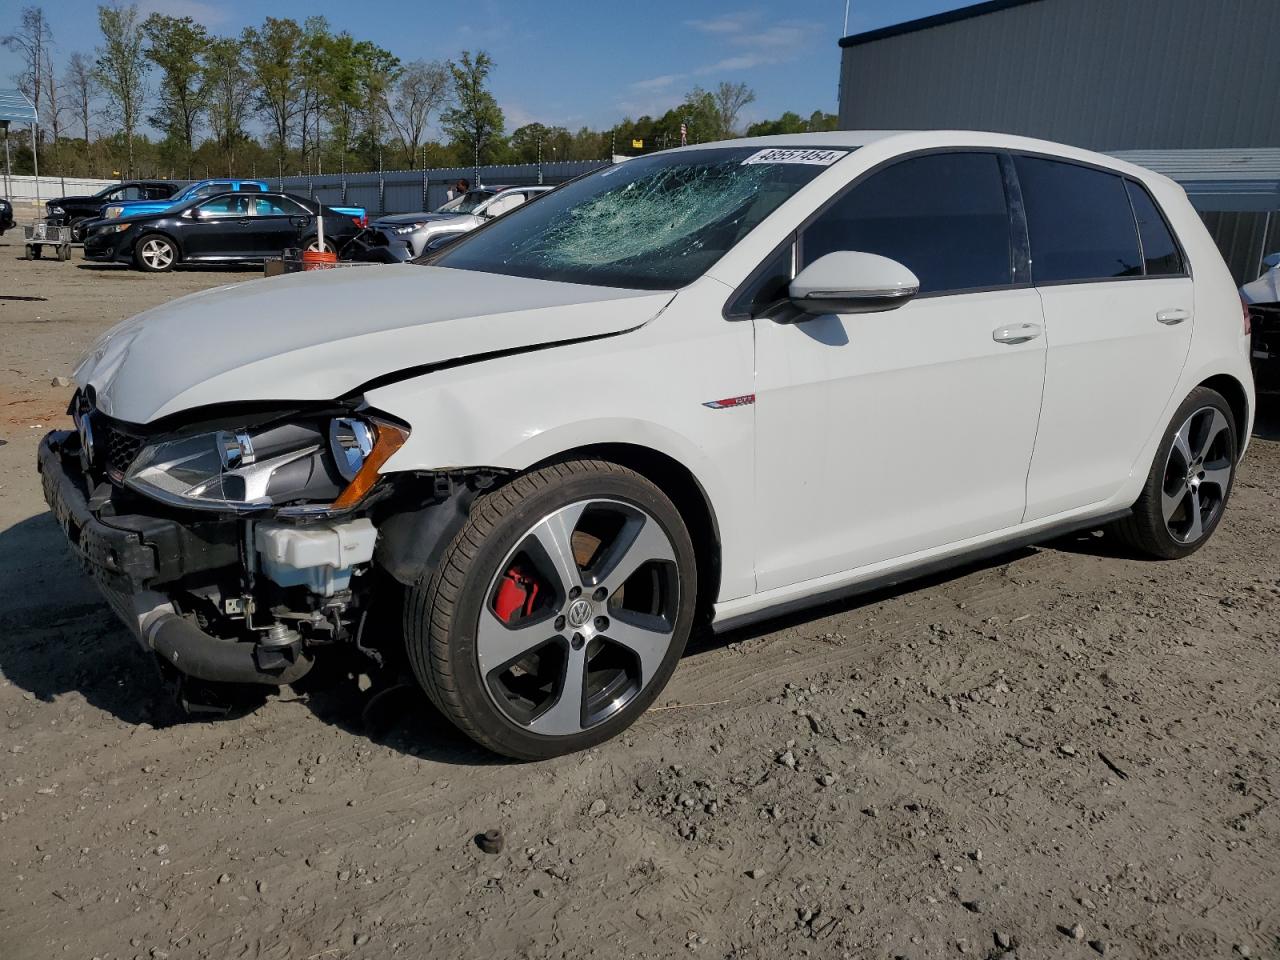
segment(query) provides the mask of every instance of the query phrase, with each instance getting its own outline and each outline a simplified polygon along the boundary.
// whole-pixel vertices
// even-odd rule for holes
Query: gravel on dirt
[[[253,272],[184,272],[155,276],[73,262],[22,263],[17,247],[0,245],[0,292],[47,297],[46,302],[0,300],[0,903],[0,955],[6,960],[81,958],[663,957],[1047,958],[1280,956],[1280,414],[1261,420],[1222,529],[1204,550],[1180,563],[1131,560],[1105,535],[1090,533],[720,638],[698,637],[656,708],[619,739],[584,753],[534,765],[503,762],[465,741],[411,687],[386,698],[387,678],[353,671],[311,691],[284,690],[253,711],[217,721],[178,722],[149,662],[78,570],[43,504],[33,463],[38,437],[65,422],[66,378],[79,352],[110,323],[185,293],[254,276]],[[501,854],[484,854],[474,837],[495,828],[505,840]]]

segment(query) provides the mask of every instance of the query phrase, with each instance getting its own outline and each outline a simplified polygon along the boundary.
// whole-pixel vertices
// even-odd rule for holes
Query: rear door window
[[[247,198],[250,214],[256,216],[297,216],[308,215],[306,210],[293,200],[283,197],[263,197],[261,198]]]
[[[1138,225],[1141,241],[1145,272],[1149,276],[1173,276],[1185,274],[1185,270],[1181,254],[1166,221],[1145,187],[1134,181],[1126,180],[1126,186]]]
[[[834,251],[856,251],[883,255],[904,264],[918,276],[922,294],[996,288],[1013,283],[1011,224],[998,155],[978,152],[927,154],[898,162],[865,178],[818,216],[803,232],[801,244],[801,268]]]
[[[1034,282],[1038,284],[1104,280],[1144,275],[1144,268],[1134,216],[1124,182],[1119,175],[1079,165],[1037,157],[1015,156],[1014,160],[1026,210]]]
[[[249,215],[246,198],[232,195],[219,197],[201,204],[198,210],[199,219],[224,219],[230,217],[244,217]]]

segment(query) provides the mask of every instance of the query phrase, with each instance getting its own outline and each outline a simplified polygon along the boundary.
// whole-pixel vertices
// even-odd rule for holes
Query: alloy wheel
[[[1224,414],[1214,407],[1204,407],[1192,413],[1176,432],[1164,472],[1161,506],[1166,529],[1174,540],[1182,544],[1191,544],[1200,540],[1216,521],[1223,507],[1231,481],[1234,453],[1230,427]]]
[[[566,737],[598,725],[617,713],[656,677],[674,639],[681,587],[672,539],[655,519],[635,505],[615,500],[591,499],[572,503],[539,520],[522,536],[491,580],[477,626],[475,651],[488,694],[506,718],[535,734]]]
[[[167,241],[157,238],[150,238],[141,245],[140,255],[149,268],[156,270],[163,270],[172,265],[174,258],[174,252],[172,247]]]

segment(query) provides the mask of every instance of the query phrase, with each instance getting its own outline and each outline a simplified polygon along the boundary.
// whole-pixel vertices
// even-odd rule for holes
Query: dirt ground
[[[176,724],[149,662],[79,572],[44,506],[33,464],[37,437],[62,421],[69,390],[49,384],[108,323],[180,294],[253,276],[255,272],[146,275],[73,263],[26,264],[0,245],[0,658],[0,958],[202,958],[549,957],[896,958],[1280,957],[1280,417],[1272,410],[1258,428],[1222,529],[1203,551],[1181,563],[1128,560],[1104,535],[1087,535],[726,637],[697,639],[664,697],[624,738],[582,754],[539,764],[505,763],[470,746],[414,690],[361,680],[303,694],[287,690],[245,717]],[[494,827],[506,836],[500,855],[482,854],[472,838]]]

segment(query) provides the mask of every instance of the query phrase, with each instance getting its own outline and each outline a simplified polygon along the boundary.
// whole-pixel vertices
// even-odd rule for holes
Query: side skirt
[[[1025,534],[1020,534],[953,555],[830,589],[722,620],[714,620],[711,625],[713,632],[720,634],[803,610],[879,590],[1031,546],[1075,532],[1098,528],[1131,515],[1132,509],[1127,508],[1094,517],[1073,520]]]

